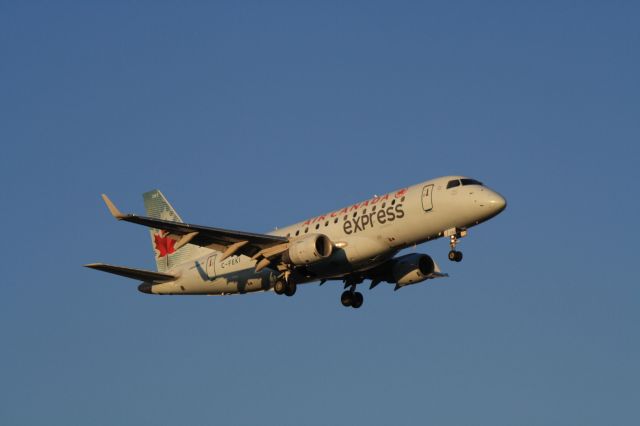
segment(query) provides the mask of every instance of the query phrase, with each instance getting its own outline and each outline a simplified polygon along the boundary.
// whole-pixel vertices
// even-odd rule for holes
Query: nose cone
[[[505,209],[507,204],[505,198],[501,196],[501,195],[497,193],[492,191],[492,192],[489,197],[488,202],[489,207],[494,211],[494,215],[499,213]]]

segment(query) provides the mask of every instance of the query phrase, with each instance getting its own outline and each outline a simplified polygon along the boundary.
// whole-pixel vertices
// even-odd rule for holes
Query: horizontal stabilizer
[[[442,278],[449,277],[449,275],[448,273],[434,272],[430,274],[429,274],[427,278],[430,279],[438,278]]]
[[[99,263],[85,265],[86,267],[130,278],[147,282],[153,282],[160,283],[177,280],[178,276],[173,274],[130,268]]]

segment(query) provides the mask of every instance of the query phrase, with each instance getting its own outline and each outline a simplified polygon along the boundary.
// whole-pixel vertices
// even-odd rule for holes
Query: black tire
[[[359,292],[355,292],[353,296],[353,300],[351,306],[356,309],[361,307],[363,303],[363,297],[362,293]]]
[[[352,306],[353,301],[354,299],[353,295],[354,295],[352,291],[347,290],[342,293],[341,298],[341,302],[343,306],[348,307]]]
[[[458,251],[457,253],[456,251],[455,261],[458,262],[462,261],[463,257],[463,256],[462,252]]]
[[[287,286],[284,294],[289,297],[293,296],[296,293],[297,287],[296,283],[292,282],[289,282]]]
[[[287,287],[285,282],[280,280],[278,280],[274,285],[274,292],[279,295],[281,295],[285,293]]]
[[[456,261],[456,257],[458,252],[451,250],[448,254],[448,259],[451,261]]]

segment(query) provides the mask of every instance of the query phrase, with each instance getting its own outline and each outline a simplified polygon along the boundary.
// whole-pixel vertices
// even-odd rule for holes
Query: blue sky
[[[551,425],[634,425],[639,423],[640,295],[635,268],[640,115],[640,35],[638,2],[577,2],[143,2],[3,2],[0,6],[1,215],[3,223],[3,289],[0,299],[0,423],[14,425],[125,424],[324,425],[328,424]],[[187,222],[262,232],[436,176],[459,173],[477,178],[506,196],[510,205],[502,215],[472,231],[460,244],[466,259],[458,265],[446,261],[447,241],[436,241],[414,249],[431,254],[452,277],[394,292],[389,285],[365,292],[365,305],[358,311],[339,306],[339,285],[304,285],[291,300],[268,293],[237,297],[155,297],[137,293],[135,282],[80,267],[95,260],[150,269],[154,263],[147,230],[112,220],[98,195],[106,191],[123,210],[142,212],[141,192],[160,187]]]

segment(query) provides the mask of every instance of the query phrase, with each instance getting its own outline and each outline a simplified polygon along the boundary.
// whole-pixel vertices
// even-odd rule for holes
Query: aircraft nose
[[[500,194],[493,192],[490,196],[488,202],[489,206],[493,209],[498,213],[502,211],[506,208],[507,203],[505,198],[500,195]]]

